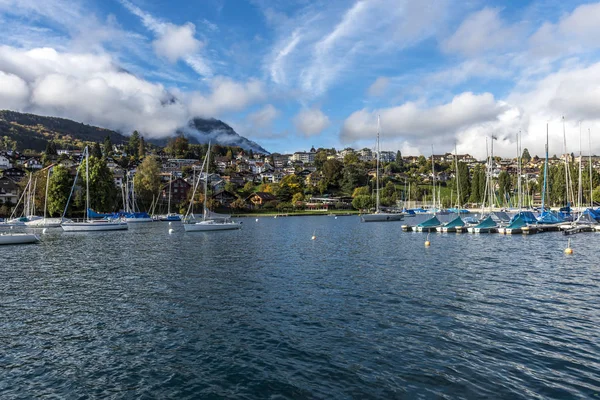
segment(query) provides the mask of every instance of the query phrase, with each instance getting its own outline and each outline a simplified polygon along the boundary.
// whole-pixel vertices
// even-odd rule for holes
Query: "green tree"
[[[460,199],[458,199],[458,204],[463,205],[470,196],[471,188],[471,182],[468,167],[465,162],[458,162],[458,174],[457,172],[460,195]]]
[[[295,193],[292,197],[292,204],[295,205],[299,202],[304,201],[304,194],[299,192],[297,193]]]
[[[127,154],[130,156],[136,156],[138,153],[140,142],[140,136],[137,130],[134,130],[134,131],[130,137],[127,148]]]
[[[105,158],[112,156],[113,151],[113,147],[112,142],[109,135],[107,135],[104,140],[103,147],[103,154]]]
[[[509,174],[505,171],[501,171],[498,176],[498,193],[500,200],[503,205],[510,199],[510,195],[512,191],[512,180]]]
[[[592,194],[593,198],[593,200],[595,203],[600,202],[600,186],[599,186],[594,189]]]
[[[360,210],[366,210],[371,208],[375,205],[374,204],[373,198],[369,195],[357,195],[352,201],[352,205],[355,209]]]
[[[521,158],[522,158],[523,163],[529,163],[531,160],[531,156],[527,148],[526,147],[523,151]]]
[[[473,170],[473,175],[471,185],[470,202],[475,203],[479,203],[483,201],[483,197],[485,192],[485,182],[486,184],[485,171],[481,165],[477,165]]]
[[[319,150],[315,155],[314,164],[318,171],[322,170],[324,164],[327,160],[328,155],[326,150]]]
[[[48,193],[48,212],[50,216],[58,216],[62,215],[68,199],[73,183],[73,179],[70,174],[68,169],[60,165],[53,167],[49,182]]]
[[[322,169],[324,185],[328,186],[339,187],[340,180],[344,169],[344,165],[340,161],[336,159],[325,160]]]
[[[94,142],[90,155],[95,157],[99,159],[102,158],[102,152],[100,146],[101,145],[97,142]]]
[[[370,195],[370,188],[367,186],[362,186],[354,189],[352,196],[354,198],[361,195]]]
[[[359,163],[359,158],[357,154],[353,152],[348,152],[344,157],[344,162],[343,160],[344,165],[348,165],[355,164]]]
[[[114,179],[113,174],[107,166],[105,160],[90,155],[89,160],[89,174],[90,206],[94,210],[102,212],[109,212],[113,210],[116,203],[116,188],[114,184]],[[83,185],[84,191],[86,186],[85,165],[86,161],[83,161],[82,168]]]
[[[343,170],[343,174],[340,186],[345,193],[352,193],[356,187],[361,186],[365,186],[368,181],[368,176],[366,170],[361,166],[357,164],[351,164],[345,166]]]
[[[254,192],[254,186],[253,182],[249,181],[247,182],[246,182],[244,186],[240,191],[240,192],[245,199],[247,197]]]
[[[280,201],[290,201],[295,193],[303,193],[304,183],[301,178],[294,174],[290,174],[283,177],[283,178],[279,184],[277,191],[277,196]]]
[[[53,156],[57,155],[57,150],[54,141],[49,141],[46,146],[45,152],[45,155],[49,156]]]
[[[169,141],[167,147],[165,150],[174,157],[181,158],[185,156],[188,152],[190,148],[188,139],[183,135],[179,135]],[[205,155],[207,150],[207,144],[205,148],[203,145],[202,155]]]
[[[161,185],[160,176],[160,165],[155,156],[150,156],[145,158],[136,170],[135,179],[136,198],[140,204],[141,207],[149,208],[153,198],[157,195]]]
[[[145,141],[143,137],[144,136],[140,137],[137,154],[140,159],[144,158],[146,153]]]

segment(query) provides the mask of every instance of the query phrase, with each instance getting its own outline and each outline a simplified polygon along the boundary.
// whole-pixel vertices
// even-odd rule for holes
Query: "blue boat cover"
[[[587,209],[577,218],[576,222],[586,224],[594,224],[598,222],[598,221],[595,217],[593,211],[589,209]]]
[[[549,210],[542,212],[537,218],[538,223],[543,224],[553,224],[560,223],[565,221],[563,217],[559,214],[553,211]]]
[[[511,223],[517,219],[518,218],[519,218],[527,224],[536,224],[538,221],[533,213],[529,211],[521,211],[516,214],[513,217],[510,222]]]
[[[450,213],[464,214],[468,214],[469,212],[469,210],[463,209],[452,208],[448,208],[447,211]]]
[[[441,223],[437,217],[438,216],[433,216],[433,217],[423,222],[418,224],[417,227],[433,227],[441,225]]]
[[[456,217],[456,218],[444,225],[444,227],[461,227],[465,226],[465,223],[460,216]]]
[[[508,226],[505,228],[510,229],[517,229],[522,228],[527,225],[526,221],[521,217],[520,213],[516,215],[515,215]],[[534,217],[534,221],[536,221]]]
[[[489,216],[486,218],[478,224],[475,228],[492,228],[497,226],[497,223],[493,220],[491,216]]]

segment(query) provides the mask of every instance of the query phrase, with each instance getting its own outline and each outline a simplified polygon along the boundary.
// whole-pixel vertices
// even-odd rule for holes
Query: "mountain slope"
[[[38,151],[43,151],[49,141],[55,141],[58,147],[81,147],[84,141],[93,142],[101,142],[109,135],[113,144],[121,144],[127,142],[129,138],[116,131],[84,124],[67,119],[29,114],[6,110],[0,110],[0,138],[5,136],[17,142],[17,150],[32,149]],[[191,142],[204,143],[210,141],[215,144],[230,146],[238,146],[244,149],[266,154],[270,153],[256,143],[236,133],[234,129],[220,120],[211,119],[193,118],[182,132],[189,137]],[[163,145],[167,142],[168,138],[149,140],[150,142]]]
[[[220,120],[212,118],[211,119],[195,118],[189,122],[188,128],[185,133],[192,137],[196,138],[200,143],[205,143],[210,140],[214,143],[227,146],[238,146],[244,149],[264,154],[269,154],[269,152],[255,142],[239,135],[232,127]]]
[[[31,149],[38,151],[43,151],[48,141],[55,141],[59,147],[64,146],[77,146],[84,141],[102,142],[107,135],[109,135],[113,143],[118,144],[126,142],[128,138],[115,131],[92,126],[62,118],[42,116],[5,110],[0,110],[0,137],[6,136],[10,139],[16,141],[18,150]]]

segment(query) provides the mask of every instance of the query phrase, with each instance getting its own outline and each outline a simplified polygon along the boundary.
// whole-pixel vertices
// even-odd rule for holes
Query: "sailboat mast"
[[[455,143],[455,156],[456,176],[457,196],[457,208],[459,215],[460,213],[461,201],[460,194],[459,173],[459,169],[457,153],[456,142]]]
[[[208,152],[207,150],[206,161],[206,172],[204,186],[204,195],[203,216],[203,220],[206,220],[207,205],[208,187],[208,177],[209,169],[210,149],[211,145],[209,141]]]
[[[545,199],[547,187],[547,183],[548,161],[548,136],[549,138],[548,131],[548,122],[547,124],[547,130],[545,150],[545,157],[544,174],[544,178],[542,192],[542,213],[544,213],[545,209]]]
[[[48,169],[47,176],[45,193],[44,206],[44,221],[46,218],[47,203],[49,184],[50,172],[51,168],[49,167]]]
[[[377,150],[376,173],[376,213],[380,212],[379,211],[380,205],[379,180],[379,175],[380,153],[380,117],[378,114],[377,131]]]
[[[432,167],[432,202],[434,214],[435,214],[436,202],[436,198],[435,185],[436,181],[435,176],[435,170],[434,155],[433,144],[432,147],[432,153],[431,157]]]
[[[518,201],[518,205],[519,211],[522,211],[522,187],[521,178],[522,172],[521,141],[520,143],[521,131],[517,135],[517,173]]]
[[[493,202],[495,201],[495,196],[493,182],[493,171],[494,167],[493,144],[495,138],[492,134],[491,143],[491,147],[490,168],[490,177],[489,181],[490,187],[490,198],[489,196],[490,203],[489,201],[490,214],[491,214],[493,206]]]
[[[579,121],[580,132],[579,139],[580,148],[579,155],[579,166],[578,187],[578,208],[581,210],[582,205],[583,201],[583,197],[582,176],[582,140],[581,121]]]
[[[171,195],[172,177],[172,172],[170,173],[169,186],[169,190],[168,207],[168,214],[170,214]]]
[[[31,214],[29,215],[34,215],[36,214],[35,203],[35,196],[37,188],[37,175],[35,181],[34,179],[34,184],[32,193],[31,198]]]
[[[565,127],[564,116],[562,117],[563,129],[563,143],[564,147],[565,167],[565,180],[566,194],[566,198],[567,206],[571,205],[570,204],[569,199],[569,172],[568,157],[566,143],[566,134]]]
[[[589,148],[588,165],[589,163],[589,172],[590,192],[590,208],[593,208],[593,181],[592,176],[593,178],[592,160],[591,151],[592,153],[591,140],[591,132],[590,128],[588,128]]]
[[[86,222],[89,218],[88,212],[90,204],[89,195],[89,152],[88,147],[87,145],[85,149],[86,157],[86,208],[85,212]]]

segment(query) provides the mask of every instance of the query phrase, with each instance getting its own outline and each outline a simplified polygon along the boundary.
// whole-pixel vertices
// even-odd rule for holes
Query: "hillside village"
[[[108,137],[102,146],[98,143],[89,143],[92,147],[91,154],[106,167],[114,188],[111,193],[115,200],[99,204],[104,207],[118,209],[123,208],[122,188],[128,180],[146,173],[149,164],[153,165],[149,183],[136,183],[139,194],[138,208],[144,211],[156,211],[166,206],[170,195],[174,210],[183,211],[189,203],[194,182],[208,180],[210,207],[234,212],[259,212],[267,210],[289,211],[295,210],[367,209],[373,206],[377,153],[367,148],[356,150],[348,147],[342,150],[315,148],[290,154],[260,154],[238,148],[217,145],[212,148],[210,171],[207,177],[200,169],[208,145],[192,145],[182,136],[172,139],[165,148],[148,144],[135,131],[128,144],[112,144]],[[483,200],[483,187],[485,179],[485,160],[477,160],[468,154],[456,155],[449,153],[434,155],[428,158],[421,156],[402,156],[400,152],[382,151],[380,155],[381,165],[382,205],[402,208],[407,200],[411,200],[407,207],[427,206],[431,200],[432,158],[435,165],[435,178],[440,186],[438,195],[444,207],[456,205],[456,164],[464,176],[459,179],[462,193],[460,203],[464,207],[477,207]],[[43,176],[48,168],[63,167],[73,179],[82,160],[82,149],[62,149],[49,142],[46,151],[39,153],[0,149],[0,216],[8,217],[21,197],[24,186],[30,175]],[[517,159],[503,159],[496,156],[492,172],[496,185],[500,206],[510,206],[516,189]],[[522,159],[522,177],[531,205],[539,205],[544,159],[536,156],[531,157],[525,149]],[[548,159],[550,169],[564,170],[565,158],[574,169],[580,160],[572,154]],[[594,155],[591,159],[593,170],[592,184],[595,189],[599,184],[600,157]],[[583,171],[587,174],[590,156],[582,159]],[[42,206],[43,188],[38,185],[39,197],[35,200]],[[562,193],[555,193],[555,205],[560,205]],[[203,197],[200,193],[194,201],[200,201]],[[588,183],[583,193],[590,192]],[[556,172],[556,179],[563,175]]]

